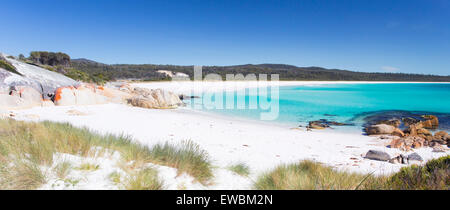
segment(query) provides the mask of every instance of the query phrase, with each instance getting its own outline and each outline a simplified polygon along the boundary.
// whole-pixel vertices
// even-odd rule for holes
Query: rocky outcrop
[[[376,124],[384,124],[396,127],[397,128],[401,125],[401,121],[398,119],[392,119],[388,120],[381,120],[375,123]]]
[[[343,123],[342,123],[334,121],[330,121],[326,119],[319,119],[321,120],[311,121],[309,122],[307,128],[308,129],[323,129],[328,128],[332,126],[350,126],[355,124]]]
[[[160,89],[152,90],[141,88],[134,88],[125,83],[117,83],[107,87],[81,83],[75,81],[61,74],[41,68],[37,66],[31,65],[0,53],[0,57],[17,71],[16,73],[0,68],[0,108],[11,109],[29,108],[35,106],[60,106],[83,105],[101,104],[110,102],[117,103],[128,103],[132,105],[147,108],[155,108],[159,109],[168,108],[175,108],[182,104],[178,95]],[[55,54],[56,57],[60,56]]]
[[[179,99],[178,95],[171,92],[160,89],[151,90],[143,88],[134,88],[131,93],[132,97],[128,99],[128,103],[134,106],[145,108],[154,109],[165,109],[176,108],[184,103]]]
[[[388,162],[394,164],[408,164],[408,156],[402,155],[402,154],[400,155],[390,159]]]
[[[390,155],[387,153],[382,151],[374,150],[370,150],[366,153],[365,158],[374,160],[387,161],[391,159]]]
[[[423,115],[422,117],[426,119],[425,121],[420,122],[421,126],[424,128],[429,129],[434,129],[438,128],[439,124],[439,121],[437,117],[433,115]]]
[[[37,106],[50,106],[54,103],[48,100],[44,100],[42,96],[38,91],[31,87],[23,86],[18,86],[16,87],[10,87],[9,93],[0,93],[0,108],[7,109],[22,109],[29,108]]]
[[[40,92],[44,99],[50,99],[51,95],[55,92],[57,88],[67,86],[76,86],[80,83],[61,74],[44,69],[34,65],[31,65],[15,59],[9,58],[6,55],[2,54],[8,62],[16,68],[16,71],[21,75],[12,73],[8,74],[0,73],[0,84],[4,83],[3,84],[7,86],[24,86],[31,87]]]
[[[0,107],[7,109],[19,109],[28,108],[36,106],[50,106],[54,105],[51,100],[57,88],[61,86],[73,86],[79,83],[63,75],[43,69],[39,67],[25,63],[0,53],[3,58],[15,68],[16,73],[4,70],[0,68]]]
[[[411,153],[413,154],[409,154],[408,157],[408,163],[415,164],[419,164],[423,162],[423,159],[419,154],[415,153]]]
[[[396,127],[392,126],[393,125],[382,124],[378,124],[376,125],[372,125],[368,127],[366,127],[366,133],[369,135],[373,135],[388,134],[392,134],[395,130],[396,132]]]
[[[389,160],[388,162],[394,164],[419,164],[423,162],[423,158],[418,154],[416,153],[411,153],[413,154],[405,155],[401,154]]]
[[[92,84],[85,84],[75,87],[71,86],[67,87],[61,87],[57,89],[53,98],[54,103],[58,106],[79,105],[87,105],[102,104],[110,102],[115,102],[119,103],[125,101],[124,97],[129,97],[129,95],[121,92],[121,91],[105,88],[101,86],[97,86]]]
[[[398,118],[387,120],[373,120],[370,122],[382,123],[384,124],[379,124],[365,125],[365,130],[368,135],[376,135],[385,134],[401,138],[393,138],[393,139],[388,146],[392,148],[398,148],[405,151],[408,151],[414,148],[416,149],[427,146],[432,147],[439,145],[448,145],[449,143],[447,139],[448,134],[443,131],[437,132],[434,136],[429,129],[434,129],[438,128],[439,124],[439,118],[433,115],[419,115],[421,116],[407,117],[402,117],[400,121]],[[400,126],[402,126],[406,129],[402,130],[401,131]]]

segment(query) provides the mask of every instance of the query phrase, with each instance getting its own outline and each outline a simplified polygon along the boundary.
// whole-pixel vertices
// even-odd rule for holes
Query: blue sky
[[[22,53],[27,55],[34,50],[59,51],[66,52],[73,58],[82,57],[110,64],[121,63],[139,63],[193,65],[222,65],[270,63],[281,63],[302,66],[317,66],[369,72],[403,72],[450,75],[450,0],[328,0],[293,1],[289,0],[258,1],[254,0],[163,0],[157,1],[141,0],[2,0],[0,14],[2,29],[0,33],[0,51],[15,55]]]

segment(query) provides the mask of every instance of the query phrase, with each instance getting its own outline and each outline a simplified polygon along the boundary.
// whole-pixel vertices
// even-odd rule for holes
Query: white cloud
[[[389,66],[383,66],[380,68],[384,71],[389,72],[397,72],[401,69],[395,67]]]

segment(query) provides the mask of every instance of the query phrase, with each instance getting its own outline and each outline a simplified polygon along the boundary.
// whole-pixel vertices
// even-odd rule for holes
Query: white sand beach
[[[188,95],[196,91],[205,92],[228,91],[241,89],[246,88],[250,88],[274,86],[311,86],[329,84],[374,84],[397,83],[449,83],[447,82],[411,82],[371,81],[272,81],[267,81],[200,81],[202,82],[194,81],[183,81],[161,82],[145,82],[133,83],[134,87],[139,87],[152,89],[161,88],[165,90],[171,91],[178,94],[186,94]]]
[[[167,184],[167,189],[176,189],[181,183],[188,189],[250,189],[253,181],[260,174],[275,167],[280,164],[291,163],[306,159],[314,160],[341,170],[363,173],[373,173],[377,175],[386,175],[399,170],[403,165],[365,159],[363,157],[369,149],[375,149],[387,152],[392,155],[402,153],[397,149],[392,149],[385,146],[388,140],[382,140],[377,137],[371,137],[360,134],[337,133],[331,130],[307,131],[303,128],[294,128],[277,124],[227,117],[215,114],[206,113],[186,108],[160,110],[156,109],[144,109],[121,104],[105,104],[103,105],[39,107],[25,110],[15,111],[16,119],[23,120],[47,120],[61,122],[68,122],[76,126],[85,127],[103,133],[123,134],[132,136],[136,141],[148,145],[164,142],[176,143],[186,140],[192,140],[206,150],[216,167],[215,172],[214,185],[206,186],[192,182],[193,178],[186,175],[176,177],[175,169],[167,167],[158,168],[161,176]],[[161,88],[179,93],[189,94],[192,83],[184,82],[181,86],[179,82],[155,82],[153,83],[137,83],[132,85],[149,88]],[[226,169],[228,165],[239,162],[245,163],[250,167],[251,173],[248,178],[239,176]],[[431,152],[432,148],[414,149],[425,161],[449,154]],[[309,85],[324,84],[333,82],[281,82],[277,85]],[[249,87],[254,87],[255,83],[247,84],[236,82],[228,86]],[[76,110],[87,115],[71,115],[66,112]]]

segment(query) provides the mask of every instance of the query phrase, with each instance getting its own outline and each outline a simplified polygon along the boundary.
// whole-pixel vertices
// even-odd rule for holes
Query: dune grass
[[[293,164],[279,166],[273,170],[260,176],[254,184],[254,188],[260,190],[343,190],[366,189],[381,189],[382,178],[376,178],[369,175],[363,175],[352,173],[342,172],[338,172],[329,167],[324,166],[318,163],[307,160]]]
[[[75,169],[83,171],[95,171],[101,168],[100,167],[100,166],[96,164],[86,163],[82,163],[80,166],[75,168]]]
[[[44,174],[40,169],[38,165],[27,161],[16,160],[10,164],[12,165],[7,167],[4,162],[0,164],[0,189],[9,190],[28,190],[35,189],[45,183],[46,183],[46,179]]]
[[[122,182],[122,176],[119,172],[115,171],[111,173],[107,176],[109,177],[110,181],[117,185],[121,184]]]
[[[237,164],[233,164],[227,167],[228,169],[229,170],[241,176],[247,177],[250,173],[250,169],[249,166],[244,163],[235,163]]]
[[[70,172],[72,168],[72,164],[71,163],[67,161],[65,161],[58,163],[53,169],[58,178],[63,179],[67,178],[66,177]]]
[[[123,184],[124,184],[124,188],[127,190],[159,190],[163,189],[163,183],[158,177],[157,172],[155,169],[151,168],[145,168],[135,172],[130,176],[126,178]]]
[[[178,173],[180,174],[184,172],[196,178],[196,180],[205,185],[208,185],[211,178],[213,177],[212,166],[211,162],[206,151],[201,149],[198,145],[191,141],[185,141],[179,145],[173,145],[168,143],[162,144],[158,144],[152,147],[150,151],[150,158],[155,164],[164,165],[170,166],[178,169]]]
[[[45,174],[39,171],[39,167],[42,166],[50,167],[53,163],[53,156],[57,153],[62,153],[85,157],[92,157],[99,153],[110,154],[116,151],[120,153],[123,160],[127,162],[133,162],[133,169],[138,170],[144,167],[148,163],[158,164],[177,168],[180,173],[186,172],[200,182],[204,183],[212,177],[212,169],[211,164],[205,151],[201,150],[197,145],[190,141],[179,145],[159,144],[151,148],[134,142],[132,139],[126,136],[103,135],[93,132],[88,129],[74,127],[66,123],[56,123],[47,121],[38,123],[17,121],[12,119],[0,120],[0,189],[34,189],[45,183]],[[27,177],[14,176],[14,174],[19,174],[25,170],[30,171],[29,175],[33,177]]]
[[[450,156],[446,156],[438,159],[431,160],[423,166],[414,165],[403,167],[399,172],[389,176],[380,176],[364,175],[337,171],[329,167],[308,160],[293,164],[279,166],[273,170],[260,176],[254,184],[254,188],[260,190],[446,190],[450,189]]]

